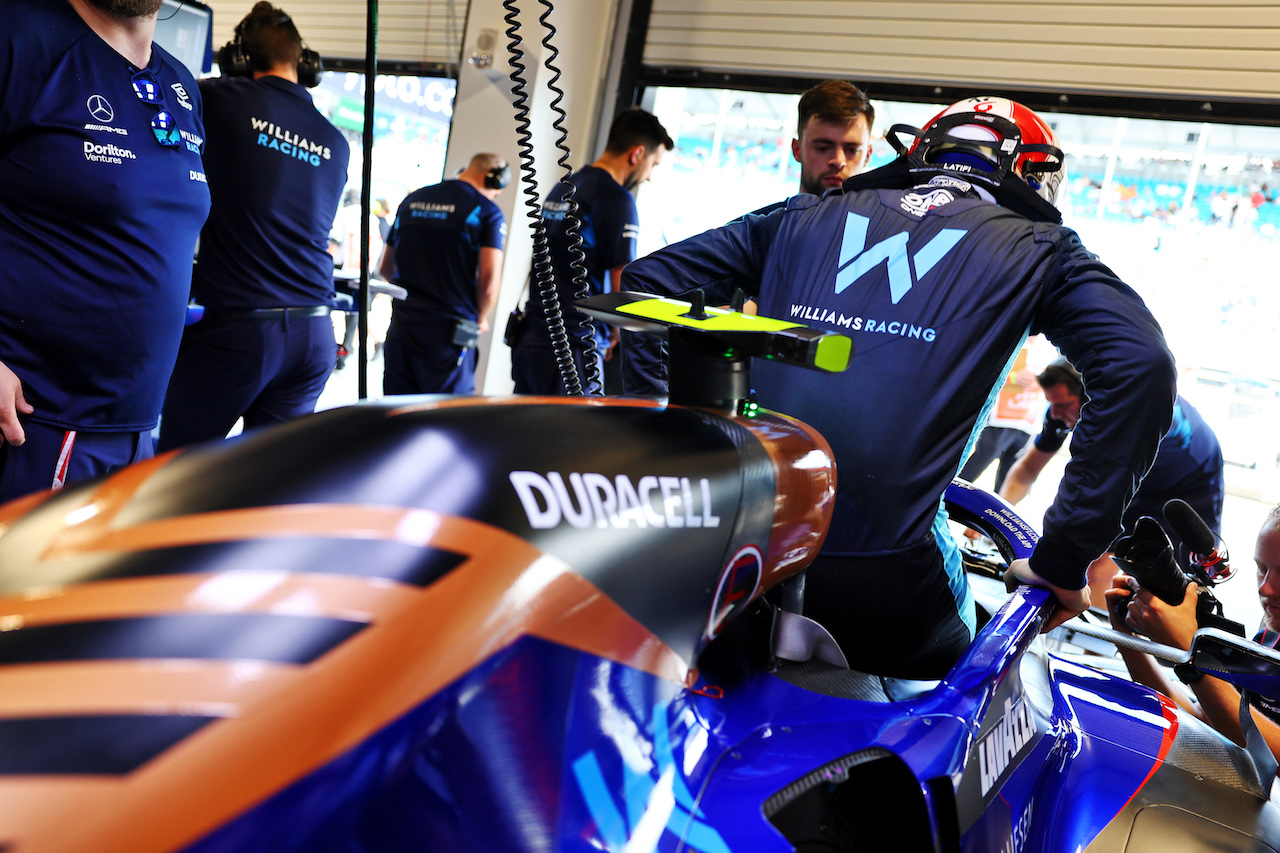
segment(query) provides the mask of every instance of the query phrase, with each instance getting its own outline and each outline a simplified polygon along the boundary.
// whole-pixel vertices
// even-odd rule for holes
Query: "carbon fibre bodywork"
[[[9,853],[60,851],[548,851],[1031,850],[1280,849],[1280,816],[1246,754],[1148,689],[1046,653],[1038,637],[1047,594],[1032,588],[984,593],[994,604],[976,641],[942,682],[904,682],[771,656],[775,588],[816,554],[830,517],[836,473],[824,440],[800,422],[766,413],[752,419],[640,400],[432,399],[390,401],[328,412],[239,440],[168,455],[96,482],[0,507],[0,848]],[[1036,533],[989,495],[957,483],[947,495],[952,506],[1001,530],[1013,557],[1033,546]]]

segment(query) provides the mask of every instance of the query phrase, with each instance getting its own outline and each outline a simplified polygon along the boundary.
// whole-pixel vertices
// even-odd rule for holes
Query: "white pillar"
[[[1201,123],[1197,139],[1197,145],[1189,169],[1187,183],[1179,216],[1183,220],[1190,222],[1196,218],[1193,212],[1193,207],[1198,176],[1202,166],[1211,128],[1210,123]]]
[[[471,0],[463,43],[462,57],[445,169],[446,175],[465,165],[476,151],[492,151],[503,155],[512,167],[512,182],[495,200],[507,218],[508,236],[499,299],[489,332],[480,338],[477,393],[492,395],[511,393],[510,351],[501,341],[508,314],[523,296],[532,258],[532,230],[528,213],[526,189],[517,141],[505,13],[500,0]],[[559,107],[568,115],[563,124],[568,133],[569,165],[573,171],[592,162],[600,152],[590,150],[599,124],[604,82],[600,70],[606,66],[615,28],[617,0],[555,0],[550,22],[557,30],[551,41],[560,54],[554,61],[562,76],[556,85],[565,93]],[[545,86],[552,75],[542,64],[544,28],[537,21],[546,8],[533,0],[519,0],[522,47],[529,104],[530,131],[534,151],[538,204],[562,176],[550,103],[554,96]],[[494,65],[482,69],[468,62],[486,30],[497,30]]]
[[[1100,218],[1104,215],[1113,180],[1117,159],[1128,124],[1128,117],[1120,116],[1117,121],[1112,143],[1108,156],[1104,177],[1102,183],[1096,215]]]

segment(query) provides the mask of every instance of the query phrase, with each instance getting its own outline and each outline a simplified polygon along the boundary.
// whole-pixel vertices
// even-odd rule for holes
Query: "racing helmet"
[[[981,96],[966,99],[951,105],[935,116],[917,136],[907,155],[920,163],[948,166],[965,171],[967,175],[997,184],[1011,172],[1025,181],[1041,198],[1053,205],[1065,176],[1064,157],[1053,131],[1036,113],[1019,103],[1005,98]],[[891,130],[891,142],[897,143],[896,136]]]

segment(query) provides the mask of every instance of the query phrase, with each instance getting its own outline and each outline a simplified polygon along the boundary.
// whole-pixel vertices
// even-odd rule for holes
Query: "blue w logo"
[[[866,241],[869,218],[855,213],[848,213],[839,258],[839,268],[836,278],[835,291],[838,295],[860,278],[883,262],[887,262],[892,302],[895,304],[953,248],[967,232],[962,229],[943,229],[909,258],[907,250],[908,233],[901,232],[885,239],[866,250]]]
[[[706,815],[699,807],[682,771],[682,762],[676,757],[667,720],[667,707],[660,703],[654,707],[654,738],[649,767],[638,766],[643,760],[621,762],[623,778],[606,780],[605,772],[595,752],[589,750],[572,762],[572,770],[605,849],[613,851],[658,849],[657,839],[664,833],[684,839],[680,849],[692,848],[705,853],[732,853],[726,842],[707,821]],[[693,712],[687,709],[678,721],[686,728],[692,726]],[[621,809],[615,799],[619,794],[622,800]]]

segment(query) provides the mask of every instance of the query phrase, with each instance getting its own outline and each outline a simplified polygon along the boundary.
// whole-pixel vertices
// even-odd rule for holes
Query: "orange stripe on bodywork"
[[[98,523],[106,523],[129,500],[139,487],[153,476],[157,470],[169,462],[179,451],[174,451],[129,465],[102,482],[87,503],[95,505]],[[28,495],[0,506],[0,536],[4,533],[13,522],[34,509],[40,504],[61,493],[60,491],[50,490]]]
[[[251,661],[91,661],[0,667],[0,718],[78,715],[118,714],[235,716],[244,706],[292,686],[304,674],[297,666]]]
[[[735,422],[749,430],[761,443],[772,461],[777,481],[773,524],[760,587],[761,592],[808,566],[817,555],[825,538],[834,509],[836,471],[830,447],[824,438],[807,424],[784,415],[777,415],[777,420],[765,418],[736,418]]]
[[[28,591],[25,595],[0,599],[0,631],[65,622],[128,618],[184,612],[251,612],[324,617],[368,623],[376,612],[386,609],[394,598],[409,593],[409,588],[388,579],[350,576],[260,571],[236,571],[212,574],[166,575],[117,579]]]
[[[214,721],[126,778],[0,779],[0,841],[12,841],[17,851],[79,851],[102,848],[105,838],[117,849],[148,853],[179,849],[355,747],[522,636],[539,636],[682,684],[689,677],[687,664],[593,585],[562,563],[508,532],[477,522],[415,510],[322,506],[214,513],[197,524],[155,522],[124,530],[107,530],[75,545],[75,549],[180,544],[193,536],[204,542],[247,536],[338,535],[351,531],[441,547],[471,557],[463,565],[425,589],[402,587],[371,609],[371,626],[268,691],[274,673],[263,675],[263,694],[235,693],[225,683],[227,669],[204,670],[212,685],[190,693],[197,705],[206,700],[235,706],[233,717]],[[152,688],[132,706],[98,692],[79,707],[110,705],[118,711],[182,702],[180,692]],[[63,664],[62,678],[92,686],[102,663]],[[49,676],[50,665],[29,668],[27,685],[33,688]],[[53,712],[54,697],[33,692],[28,702]],[[346,519],[341,531],[334,529],[335,519]],[[42,618],[57,619],[53,609]]]
[[[0,844],[11,841],[15,852],[68,853],[109,847],[138,853],[161,853],[185,847],[355,747],[525,635],[539,637],[679,683],[689,683],[689,664],[569,566],[505,530],[472,520],[403,507],[317,504],[231,510],[121,525],[119,512],[143,483],[169,459],[163,456],[105,480],[51,540],[42,560],[212,543],[286,537],[368,539],[442,548],[466,556],[465,563],[424,589],[395,584],[385,597],[368,588],[346,606],[368,614],[368,627],[307,666],[256,668],[247,684],[232,682],[240,664],[142,661],[131,664],[99,661],[0,667],[0,677],[13,673],[28,695],[2,712],[12,717],[33,709],[52,714],[107,708],[123,713],[159,708],[217,709],[222,716],[126,777],[0,777]],[[737,419],[764,443],[786,489],[799,489],[796,499],[778,506],[763,587],[801,568],[816,551],[831,510],[835,474],[824,442],[799,422]],[[131,606],[104,582],[71,587],[9,611],[12,615],[48,623],[139,609],[159,613],[168,601],[179,611],[201,609],[183,596],[183,577],[163,576],[127,581],[153,585]],[[604,405],[561,398],[512,398],[487,405]],[[113,695],[106,666],[137,670]],[[393,410],[392,415],[425,409],[477,404],[470,400],[437,402]],[[162,686],[153,674],[174,665],[175,686]],[[624,405],[660,407],[660,402],[635,400]],[[327,597],[317,611],[341,605]],[[250,604],[270,610],[281,603]],[[316,578],[302,575],[304,588]],[[346,579],[356,586],[370,579]]]
[[[449,548],[432,541],[442,516],[432,511],[389,506],[326,504],[299,504],[210,512],[149,521],[123,528],[112,527],[109,520],[96,516],[68,527],[54,535],[43,559],[54,560],[103,551],[134,551],[253,539],[289,537],[312,537],[390,541],[419,546],[434,544]]]
[[[12,523],[57,493],[51,490],[42,492],[37,492],[8,502],[0,506],[0,536],[4,533]]]

